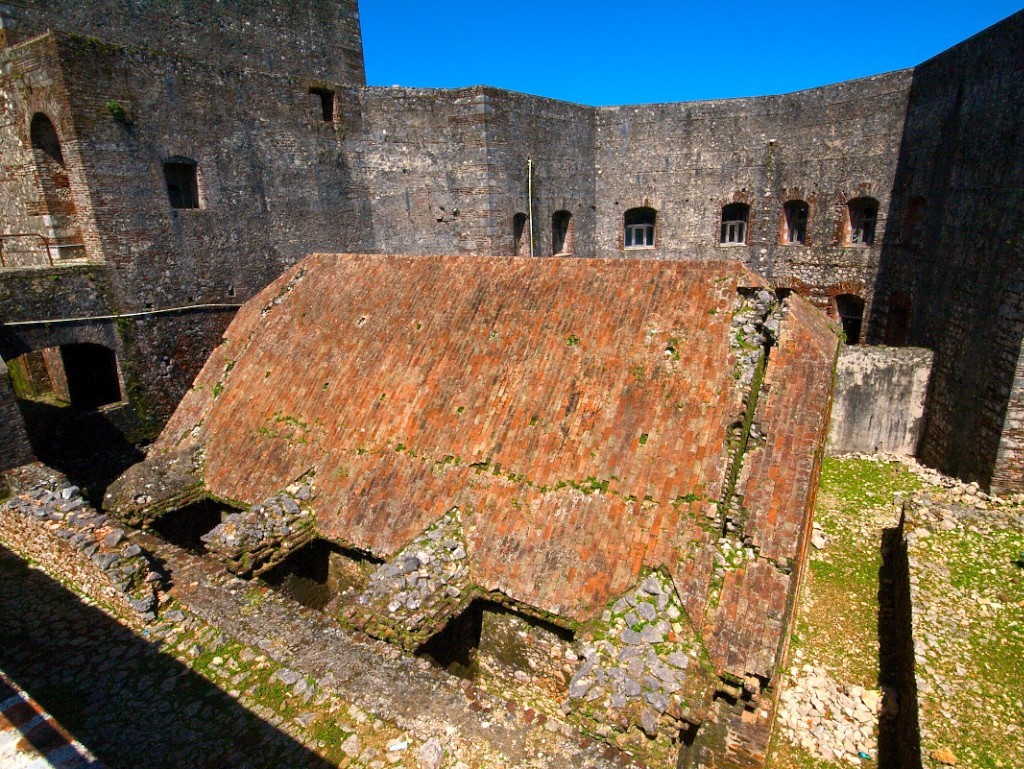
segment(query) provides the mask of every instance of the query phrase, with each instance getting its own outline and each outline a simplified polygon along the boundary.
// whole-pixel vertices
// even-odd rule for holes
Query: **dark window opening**
[[[723,207],[720,238],[720,244],[745,244],[747,239],[747,231],[750,207],[742,203],[733,203]]]
[[[528,219],[526,213],[516,213],[513,218],[513,255],[518,256],[530,256],[529,243],[529,234],[527,230]]]
[[[909,200],[901,230],[901,240],[903,245],[910,247],[919,247],[924,228],[925,200],[922,196],[914,196]]]
[[[325,540],[317,539],[296,550],[260,576],[263,581],[307,608],[332,613],[341,597],[363,591],[369,583],[369,572],[383,562],[357,551],[341,547]]]
[[[656,211],[648,207],[628,209],[624,214],[624,248],[653,248],[655,244]]]
[[[79,486],[94,505],[101,505],[105,488],[129,467],[142,459],[144,455],[126,437],[120,426],[118,407],[98,408],[123,401],[115,354],[111,349],[96,344],[82,343],[31,351],[7,362],[9,376],[34,454],[41,461],[64,473]]]
[[[101,345],[87,343],[66,345],[61,348],[61,355],[66,378],[70,404],[79,408],[89,409],[120,402],[122,396],[115,351]]]
[[[238,511],[212,500],[200,500],[199,502],[168,512],[151,524],[150,528],[165,540],[181,548],[194,553],[204,553],[208,550],[201,538],[223,521],[223,516]]]
[[[471,680],[476,677],[479,669],[478,656],[483,621],[484,601],[478,599],[471,602],[462,613],[448,621],[444,628],[418,647],[416,655],[426,658],[433,664],[460,678]]]
[[[903,292],[896,292],[891,295],[888,304],[888,310],[886,322],[886,344],[892,346],[904,346],[908,344],[910,333],[911,307],[911,300],[909,295]]]
[[[785,244],[806,244],[809,213],[809,205],[803,201],[795,200],[786,202],[784,206],[785,228]]]
[[[573,233],[572,216],[570,212],[566,211],[556,211],[552,217],[552,255],[571,255],[573,252]]]
[[[865,303],[863,299],[855,295],[849,294],[843,294],[835,297],[836,309],[839,316],[843,332],[846,338],[846,343],[850,345],[857,345],[860,340],[862,321]]]
[[[187,158],[173,158],[164,162],[163,166],[168,195],[171,207],[177,209],[195,209],[200,208],[200,200],[198,182],[197,165],[195,161]]]
[[[313,111],[316,116],[322,118],[322,122],[333,122],[335,109],[335,93],[333,90],[318,88],[310,88],[309,91]]]
[[[32,118],[30,129],[32,146],[46,155],[49,159],[63,167],[65,164],[58,135],[52,122],[45,114],[37,113]]]
[[[858,198],[848,202],[849,229],[849,245],[872,246],[875,239],[879,202],[872,198]]]

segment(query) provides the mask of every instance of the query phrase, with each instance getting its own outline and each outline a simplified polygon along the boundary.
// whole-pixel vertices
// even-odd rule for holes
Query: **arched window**
[[[784,218],[785,222],[784,243],[790,245],[804,245],[807,241],[807,231],[809,215],[809,205],[801,200],[791,200],[784,203]]]
[[[870,246],[874,244],[879,205],[877,200],[867,197],[853,199],[848,202],[849,236],[848,245]]]
[[[721,232],[720,243],[731,245],[745,244],[747,239],[747,230],[750,206],[742,203],[733,203],[723,207],[722,212]]]
[[[194,209],[200,207],[200,199],[198,183],[197,165],[196,161],[185,157],[171,157],[164,162],[163,167],[169,200],[172,208],[181,209]]]
[[[852,294],[843,294],[835,296],[836,307],[847,344],[854,345],[859,344],[865,301],[861,298]]]
[[[76,207],[69,176],[59,137],[53,123],[48,116],[42,113],[35,113],[31,119],[30,132],[32,155],[41,189],[42,207],[37,213],[41,215],[43,232],[49,239],[59,258],[76,258],[85,256],[78,220]]]
[[[627,210],[624,214],[624,247],[628,249],[633,248],[653,248],[655,244],[656,211],[652,208],[646,207],[640,207]]]
[[[573,229],[572,216],[570,212],[562,210],[554,213],[552,217],[552,255],[571,255],[573,252]]]
[[[49,117],[42,113],[36,113],[32,118],[30,130],[33,149],[41,151],[47,159],[58,164],[63,168],[65,164],[58,135]]]
[[[527,230],[528,219],[526,213],[516,213],[513,217],[513,256],[530,256],[529,241],[529,233]]]

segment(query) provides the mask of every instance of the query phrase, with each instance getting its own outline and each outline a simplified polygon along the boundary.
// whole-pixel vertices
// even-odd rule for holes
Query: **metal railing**
[[[49,266],[55,266],[54,251],[58,252],[58,261],[62,258],[60,254],[60,249],[84,249],[84,242],[56,243],[50,239],[38,233],[7,233],[0,235],[0,267],[27,266],[31,265],[12,264],[10,259],[2,245],[5,241],[18,238],[30,238],[39,241],[45,251]],[[16,253],[25,253],[24,250]],[[35,250],[29,253],[37,253]]]

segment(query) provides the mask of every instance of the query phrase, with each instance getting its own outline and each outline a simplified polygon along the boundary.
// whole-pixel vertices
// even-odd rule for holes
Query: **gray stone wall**
[[[596,149],[598,220],[594,255],[688,259],[737,259],[779,285],[821,298],[852,292],[869,301],[886,221],[911,72],[903,71],[780,96],[688,103],[615,107],[598,110]],[[846,202],[862,195],[876,198],[880,205],[876,246],[845,246]],[[653,249],[623,249],[623,212],[639,205],[657,209],[656,243]],[[720,245],[721,207],[736,201],[751,206],[746,245]],[[783,204],[797,198],[810,206],[806,245],[783,245]]]
[[[1024,73],[1019,64],[1024,45],[1024,12],[1016,15],[915,68],[889,218],[900,225],[890,229],[883,244],[875,310],[869,326],[874,327],[873,342],[914,344],[936,351],[929,414],[921,449],[921,460],[946,472],[997,490],[1021,490],[1024,480],[1024,385],[1018,368],[1024,329],[1024,218],[1024,168],[1019,154],[1024,142],[1024,113],[1017,107],[1024,89]]]
[[[933,355],[930,351],[917,348],[903,348],[848,346],[843,349],[838,359],[827,450],[833,454],[853,452],[876,453],[881,452],[914,457],[924,424],[926,399]]]
[[[0,30],[6,43],[17,42],[50,30],[80,34],[131,47],[164,51],[179,57],[248,70],[273,71],[355,85],[365,84],[360,27],[356,0],[243,0],[227,3],[216,0],[105,0],[101,2],[70,2],[66,0],[12,0],[0,2]]]

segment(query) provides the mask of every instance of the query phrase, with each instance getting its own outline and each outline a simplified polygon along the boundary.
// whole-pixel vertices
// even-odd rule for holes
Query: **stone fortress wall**
[[[529,235],[515,238],[516,216],[533,213],[535,255],[739,260],[777,285],[809,296],[833,315],[863,313],[862,337],[876,343],[925,345],[937,353],[922,455],[945,470],[1000,488],[1019,488],[1021,380],[1016,371],[1024,320],[1020,299],[1020,163],[1010,161],[1024,125],[1013,105],[1021,90],[1022,13],[914,69],[780,96],[675,104],[593,108],[484,87],[449,90],[364,87],[356,5],[309,2],[298,9],[278,3],[243,3],[230,13],[206,3],[186,14],[176,3],[1,3],[3,31],[0,208],[3,232],[42,233],[58,244],[56,268],[16,239],[3,239],[0,318],[21,322],[87,316],[113,341],[126,402],[152,434],[179,401],[239,304],[309,252],[529,254]],[[0,352],[6,361],[45,344],[56,325],[4,326]],[[165,162],[195,168],[197,208],[169,205]],[[878,201],[873,245],[853,244],[848,202],[859,197]],[[655,215],[653,247],[625,248],[624,213],[644,206]],[[749,205],[744,245],[720,245],[723,206]],[[809,205],[804,244],[785,244],[783,205],[796,199]],[[61,153],[47,152],[40,114],[50,121]],[[553,218],[571,215],[560,249],[553,241]]]

